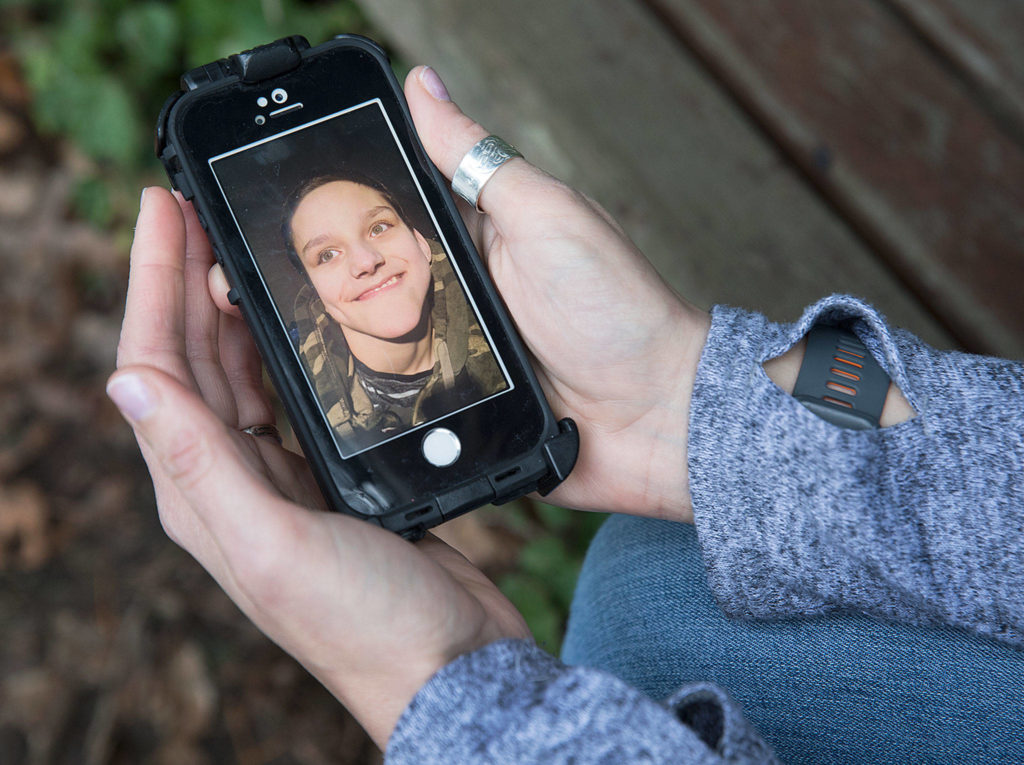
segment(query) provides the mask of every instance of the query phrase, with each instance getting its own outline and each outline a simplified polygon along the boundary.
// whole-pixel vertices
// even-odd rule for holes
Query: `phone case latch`
[[[538,482],[537,490],[542,496],[547,494],[562,482],[569,474],[575,465],[579,451],[579,434],[575,422],[569,418],[565,418],[558,422],[559,433],[548,441],[544,447],[545,454],[549,467],[547,475]]]
[[[305,37],[297,35],[278,40],[193,69],[181,76],[181,89],[189,91],[234,75],[246,84],[254,84],[280,75],[297,68],[301,63],[303,51],[309,48],[309,44]]]
[[[296,35],[289,37],[233,55],[229,59],[234,70],[245,83],[258,83],[277,76],[297,68],[301,62],[301,52],[309,48],[309,43],[304,37]]]

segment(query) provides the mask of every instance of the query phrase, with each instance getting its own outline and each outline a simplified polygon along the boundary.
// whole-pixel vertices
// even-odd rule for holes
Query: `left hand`
[[[116,372],[107,389],[134,429],[153,478],[160,519],[169,536],[191,553],[263,632],[305,665],[354,715],[383,749],[401,713],[424,683],[451,659],[502,637],[530,637],[524,621],[506,598],[460,554],[432,536],[414,545],[392,533],[346,515],[327,513],[305,461],[267,437],[254,438],[239,429],[274,422],[273,410],[264,392],[260,360],[244,323],[214,306],[206,281],[214,256],[192,209],[160,188],[146,190],[131,255],[131,275]]]

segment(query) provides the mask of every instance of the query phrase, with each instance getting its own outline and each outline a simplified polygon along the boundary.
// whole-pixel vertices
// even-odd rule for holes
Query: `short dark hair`
[[[283,208],[281,231],[288,259],[301,273],[305,273],[305,268],[293,244],[292,220],[297,209],[306,196],[321,187],[334,182],[347,182],[365,186],[379,193],[392,208],[405,225],[411,230],[415,228],[399,201],[384,184],[374,178],[354,172],[335,172],[315,176],[301,182],[287,199]]]

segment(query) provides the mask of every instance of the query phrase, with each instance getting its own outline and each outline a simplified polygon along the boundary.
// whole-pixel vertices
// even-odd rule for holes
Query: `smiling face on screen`
[[[341,327],[348,338],[353,333],[388,341],[403,338],[420,326],[423,320],[428,292],[432,283],[430,246],[421,234],[405,223],[388,200],[376,189],[351,181],[332,181],[314,189],[304,196],[296,207],[290,221],[291,242],[327,312]]]

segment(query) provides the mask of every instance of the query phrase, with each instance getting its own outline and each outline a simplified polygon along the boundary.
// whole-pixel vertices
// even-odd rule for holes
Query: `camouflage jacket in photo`
[[[295,321],[291,328],[291,334],[329,422],[343,442],[357,448],[366,446],[484,398],[504,388],[506,383],[494,356],[445,254],[432,242],[433,303],[431,313],[434,332],[434,365],[431,375],[413,404],[411,421],[399,416],[387,406],[375,408],[364,388],[341,329],[327,313],[316,291],[308,284],[298,293],[295,303]]]

